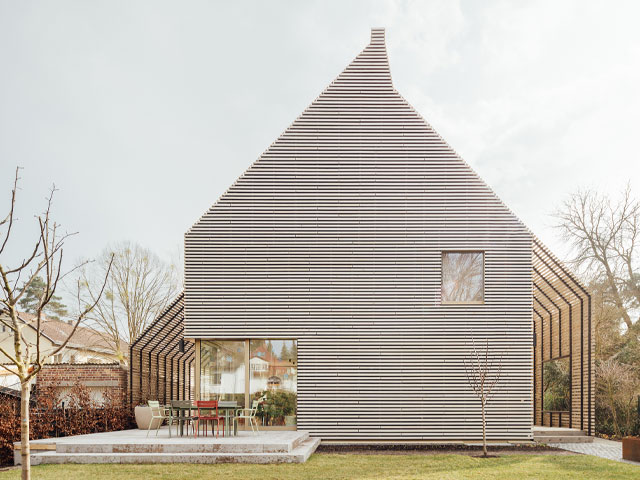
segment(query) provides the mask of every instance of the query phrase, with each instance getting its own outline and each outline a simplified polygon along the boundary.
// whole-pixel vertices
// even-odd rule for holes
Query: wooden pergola
[[[594,395],[595,385],[593,349],[594,338],[591,314],[591,298],[589,292],[575,277],[535,236],[533,242],[533,289],[534,353],[534,424],[542,426],[575,428],[583,430],[589,435],[593,435],[595,408]],[[543,407],[544,361],[568,358],[570,367],[570,403],[568,412],[545,411]]]
[[[184,314],[184,295],[180,294],[162,314],[156,319],[130,347],[130,371],[129,384],[130,401],[132,406],[143,403],[149,400],[157,400],[167,404],[170,400],[194,399],[194,373],[195,347],[193,342],[185,341],[184,336],[183,318]]]

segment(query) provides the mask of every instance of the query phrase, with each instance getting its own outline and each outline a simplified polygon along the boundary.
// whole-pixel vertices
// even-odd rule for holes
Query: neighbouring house
[[[106,336],[97,330],[86,326],[78,326],[70,340],[61,351],[48,359],[48,363],[111,363],[123,360],[118,358]],[[41,327],[41,351],[46,355],[52,352],[62,345],[73,331],[74,323],[43,316]],[[37,329],[37,320],[36,315],[24,312],[19,312],[19,319],[24,322],[23,335],[30,344],[35,345]],[[8,352],[13,352],[13,334],[7,326],[0,325],[0,345]],[[125,353],[128,349],[128,343],[121,338],[121,350]],[[0,352],[0,363],[4,363],[8,360]]]
[[[55,364],[62,365],[56,371],[65,371],[64,385],[59,386],[64,389],[77,380],[91,389],[98,388],[93,396],[99,400],[102,396],[101,387],[96,384],[98,380],[93,378],[84,383],[83,375],[75,375],[88,370],[81,367],[74,369],[70,365],[92,364],[91,370],[105,366],[105,372],[110,371],[114,364],[119,364],[122,359],[118,358],[110,344],[101,332],[86,326],[79,326],[69,341],[60,352],[47,358],[45,366],[38,377],[48,376],[49,367]],[[41,350],[44,355],[50,354],[59,348],[71,334],[73,330],[73,324],[62,320],[52,319],[44,316],[41,325]],[[19,319],[25,323],[22,333],[28,344],[35,345],[37,333],[37,318],[33,313],[19,312]],[[0,325],[0,345],[6,351],[10,353],[14,351],[13,339],[13,333],[6,325]],[[20,388],[18,378],[4,369],[0,369],[0,386],[18,391]],[[9,364],[8,359],[0,352],[0,363]],[[121,339],[122,351],[128,351],[128,343]],[[118,366],[118,371],[123,369]],[[111,374],[105,373],[106,377]]]
[[[480,405],[469,384],[464,363],[476,346],[490,345],[490,359],[502,362],[502,379],[487,412],[489,441],[519,441],[532,439],[534,425],[563,426],[593,433],[594,400],[593,342],[590,295],[578,281],[393,87],[383,29],[372,29],[371,42],[185,234],[185,290],[130,348],[130,397],[133,404],[148,398],[226,399],[246,405],[267,389],[267,403],[293,397],[296,427],[328,441],[470,441],[482,438]],[[571,401],[559,411],[545,409],[543,401],[544,364],[567,357]]]
[[[36,397],[42,392],[49,393],[52,389],[59,401],[69,405],[69,399],[72,389],[77,385],[83,386],[95,404],[102,405],[107,399],[114,405],[122,405],[126,398],[128,383],[128,370],[122,365],[118,363],[79,363],[75,364],[45,364],[36,378]]]
[[[292,392],[296,392],[297,376],[297,368],[294,360],[291,355],[285,355],[289,358],[284,358],[273,350],[270,346],[274,342],[268,341],[263,344],[250,349],[250,362],[251,375],[250,380],[253,385],[252,390],[256,392],[272,390],[283,390]]]

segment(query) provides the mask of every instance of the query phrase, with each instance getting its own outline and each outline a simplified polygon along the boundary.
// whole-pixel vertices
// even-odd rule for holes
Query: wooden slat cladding
[[[536,336],[534,380],[535,398],[534,409],[534,420],[536,425],[557,427],[561,426],[581,429],[593,435],[595,408],[594,396],[595,378],[593,374],[594,360],[592,353],[594,339],[590,296],[587,290],[569,271],[538,239],[534,239],[533,255],[534,311],[534,329]],[[570,411],[566,415],[551,414],[543,410],[543,363],[547,360],[568,357],[571,371],[571,394]]]
[[[184,297],[182,293],[172,303],[143,333],[130,347],[130,401],[132,405],[144,403],[148,400],[159,400],[164,403],[168,403],[171,399],[193,399],[193,385],[195,381],[193,366],[195,358],[195,350],[193,342],[185,342],[184,351],[179,350],[180,341],[184,339]]]
[[[462,360],[471,353],[473,338],[479,346],[489,339],[493,355],[503,355],[503,383],[489,409],[489,439],[523,440],[532,438],[532,236],[479,177],[393,88],[382,30],[373,29],[371,42],[361,53],[225,193],[185,235],[185,337],[194,338],[238,339],[255,338],[294,338],[298,340],[298,427],[322,438],[334,440],[476,440],[482,438],[479,405],[467,382]],[[440,305],[441,251],[465,249],[485,252],[485,289],[483,305]]]

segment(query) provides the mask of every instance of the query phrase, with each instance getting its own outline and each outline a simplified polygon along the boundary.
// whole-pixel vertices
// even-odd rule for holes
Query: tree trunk
[[[30,453],[29,432],[30,428],[29,421],[30,386],[29,381],[28,381],[21,384],[21,444],[22,480],[30,480]]]
[[[617,414],[615,398],[615,394],[611,388],[609,388],[609,397],[610,407],[612,412],[612,416],[614,427],[614,431],[617,437],[621,437],[621,432],[618,421]]]
[[[485,406],[485,402],[481,401],[482,426],[483,444],[483,457],[487,457],[488,453],[487,452],[486,431],[486,427]]]

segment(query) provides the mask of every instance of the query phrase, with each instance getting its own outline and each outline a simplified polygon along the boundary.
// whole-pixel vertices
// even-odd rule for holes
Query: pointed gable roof
[[[385,42],[385,28],[372,28],[370,43],[219,199],[190,230],[198,230],[198,223],[205,222],[208,215],[215,214],[217,206],[250,202],[253,208],[260,208],[253,200],[278,197],[282,200],[293,195],[301,198],[321,194],[323,185],[331,181],[346,193],[355,182],[365,187],[367,175],[382,188],[381,180],[406,182],[406,193],[415,192],[416,182],[424,181],[430,172],[430,185],[434,188],[448,176],[458,177],[465,184],[456,186],[465,190],[465,195],[474,194],[477,200],[492,203],[515,217],[471,167],[459,156],[393,87]],[[308,174],[323,181],[310,186]],[[361,188],[356,194],[361,197],[367,194],[367,188]],[[447,190],[452,193],[454,185],[446,185]]]
[[[219,199],[185,235],[185,320],[187,336],[207,333],[207,329],[195,330],[195,323],[211,324],[218,308],[228,311],[221,303],[234,303],[256,292],[266,290],[265,281],[273,288],[296,289],[291,279],[299,279],[310,292],[320,285],[322,275],[310,273],[341,256],[352,266],[351,276],[359,262],[383,264],[405,249],[436,257],[436,249],[427,253],[428,248],[488,248],[497,236],[511,239],[530,252],[532,235],[482,180],[408,103],[393,87],[385,43],[385,29],[374,28],[368,45]],[[289,278],[280,286],[274,278],[279,268],[289,268]],[[282,298],[271,292],[272,302],[295,303],[297,296]],[[435,301],[440,292],[435,283],[429,293]],[[292,272],[299,266],[307,271]],[[379,268],[373,275],[382,278]]]

